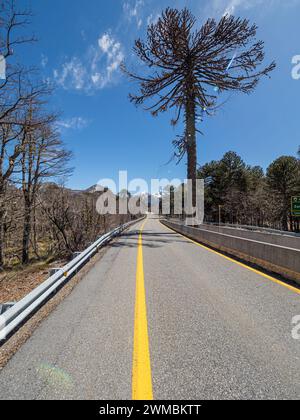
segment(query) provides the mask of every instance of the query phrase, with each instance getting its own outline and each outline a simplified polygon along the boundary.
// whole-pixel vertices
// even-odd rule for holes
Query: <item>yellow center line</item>
[[[136,274],[136,294],[135,311],[134,334],[133,364],[132,375],[132,400],[153,400],[152,381],[151,367],[149,345],[148,329],[146,303],[146,297],[144,280],[143,257],[142,234],[147,219],[143,224],[140,230],[138,241],[137,269]]]
[[[217,255],[244,268],[257,274],[269,280],[286,288],[295,293],[300,294],[300,289],[299,289],[281,281],[275,278],[260,271],[249,266],[224,255],[223,254],[197,242],[191,239],[185,235],[180,233],[173,229],[165,225],[161,222],[160,222],[163,226],[171,231],[176,233],[181,236],[185,238],[196,245]]]

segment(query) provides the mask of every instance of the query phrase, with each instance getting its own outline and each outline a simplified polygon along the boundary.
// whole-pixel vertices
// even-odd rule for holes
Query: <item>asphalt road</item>
[[[300,313],[300,294],[197,245],[162,226],[155,218],[147,220],[139,240],[140,224],[135,226],[111,246],[104,256],[74,290],[46,319],[0,373],[0,399],[132,399],[135,391],[140,396],[152,394],[155,399],[300,399],[300,341],[292,338],[292,318]]]

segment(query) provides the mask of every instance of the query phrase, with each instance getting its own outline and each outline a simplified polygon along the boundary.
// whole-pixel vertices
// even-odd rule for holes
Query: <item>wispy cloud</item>
[[[117,73],[121,64],[125,57],[124,53],[123,48],[120,42],[115,39],[112,35],[108,33],[104,33],[98,40],[98,46],[99,50],[93,51],[92,49],[92,66],[91,64],[92,75],[91,76],[93,84],[96,89],[101,89],[109,85],[114,82],[114,77]],[[99,72],[99,63],[105,61],[104,67]]]
[[[65,89],[73,89],[80,90],[85,88],[86,86],[87,70],[79,57],[74,56],[70,60],[63,63],[61,69],[54,69],[54,78],[57,84]]]
[[[71,118],[60,120],[56,123],[57,127],[60,131],[67,130],[81,130],[87,127],[90,121],[82,117],[74,117],[72,118]]]
[[[256,6],[261,0],[211,0],[211,1],[207,3],[206,12],[212,17],[216,17],[228,14],[232,15],[236,13],[238,9],[248,9],[248,8]]]
[[[299,0],[290,0],[286,1],[278,0],[211,0],[207,3],[206,12],[213,16],[218,17],[227,14],[231,14],[233,15],[238,13],[241,11],[249,10],[255,8],[259,8],[260,11],[269,9],[272,7],[292,7],[299,4]]]
[[[157,22],[162,10],[167,4],[166,0],[158,0],[154,1],[146,0],[122,0],[123,12],[113,33],[109,31],[104,32],[88,47],[84,53],[66,57],[61,65],[54,70],[52,75],[57,85],[67,90],[73,90],[90,95],[106,87],[114,85],[120,79],[119,72],[120,63],[125,59],[125,52],[127,49],[126,60],[134,60],[133,56],[128,50],[132,47],[134,39],[141,35],[140,32],[141,27]],[[244,11],[256,8],[257,11],[267,10],[271,7],[286,7],[299,4],[300,0],[291,0],[284,2],[281,0],[208,0],[204,1],[194,0],[190,0],[190,7],[194,14],[201,20],[211,17],[219,18],[225,14],[239,14]],[[184,6],[183,1],[177,0],[176,5],[179,7]],[[119,39],[126,31],[126,38],[121,43]],[[81,31],[82,38],[86,41],[87,37],[85,32]],[[46,66],[46,57],[42,61],[42,65]]]
[[[161,16],[161,14],[159,13],[151,13],[147,18],[147,25],[155,24]]]
[[[245,2],[245,0],[230,0],[224,12],[224,14],[226,14],[233,15],[238,7],[242,5],[244,3],[248,3],[247,1]]]
[[[48,63],[48,57],[46,55],[42,54],[41,57],[41,65],[44,69],[47,65]]]
[[[54,70],[53,75],[56,83],[64,89],[82,91],[86,93],[91,94],[98,90],[102,89],[114,82],[114,77],[117,73],[124,56],[123,47],[117,39],[108,32],[101,35],[97,40],[97,44],[89,47],[83,57],[75,56],[65,60],[61,67]]]
[[[135,21],[138,29],[140,29],[143,23],[142,13],[144,5],[144,0],[134,0],[133,2],[131,1],[125,1],[123,4],[123,11],[126,18],[129,22]]]

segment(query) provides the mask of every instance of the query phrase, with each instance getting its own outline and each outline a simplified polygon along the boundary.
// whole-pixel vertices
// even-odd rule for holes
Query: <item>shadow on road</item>
[[[143,247],[156,248],[163,247],[165,244],[177,242],[184,243],[184,242],[189,243],[189,242],[174,232],[175,233],[169,232],[164,233],[162,232],[150,232],[144,231],[142,236],[143,240]],[[125,247],[136,248],[138,245],[138,238],[140,231],[137,230],[126,233],[120,237],[121,238],[110,246],[114,247]]]

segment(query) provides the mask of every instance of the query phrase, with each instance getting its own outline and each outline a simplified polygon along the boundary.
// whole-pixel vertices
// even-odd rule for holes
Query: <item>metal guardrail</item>
[[[288,236],[293,237],[300,238],[300,233],[280,230],[271,228],[257,226],[236,224],[211,222],[205,221],[204,221],[202,225],[200,225],[205,227],[205,225],[210,226],[222,227],[242,230],[246,230],[259,232],[266,233],[275,234],[283,236]],[[184,224],[186,219],[182,218],[175,218],[171,216],[168,216],[163,218],[172,222],[180,223]]]
[[[233,224],[225,223],[220,223],[222,224],[211,222],[204,222],[204,225],[218,226],[222,227],[226,227],[236,229],[247,230],[260,232],[274,234],[287,236],[296,237],[300,237],[299,233],[284,231],[276,229],[269,228],[256,226],[246,225]]]
[[[90,258],[96,254],[98,250],[104,246],[114,238],[118,236],[124,231],[134,224],[135,224],[144,219],[144,217],[125,224],[102,236],[88,248],[69,263],[62,268],[9,309],[0,316],[0,343],[3,341],[19,328],[27,318],[31,315],[45,303],[51,295],[52,295],[79,270],[88,262]]]

